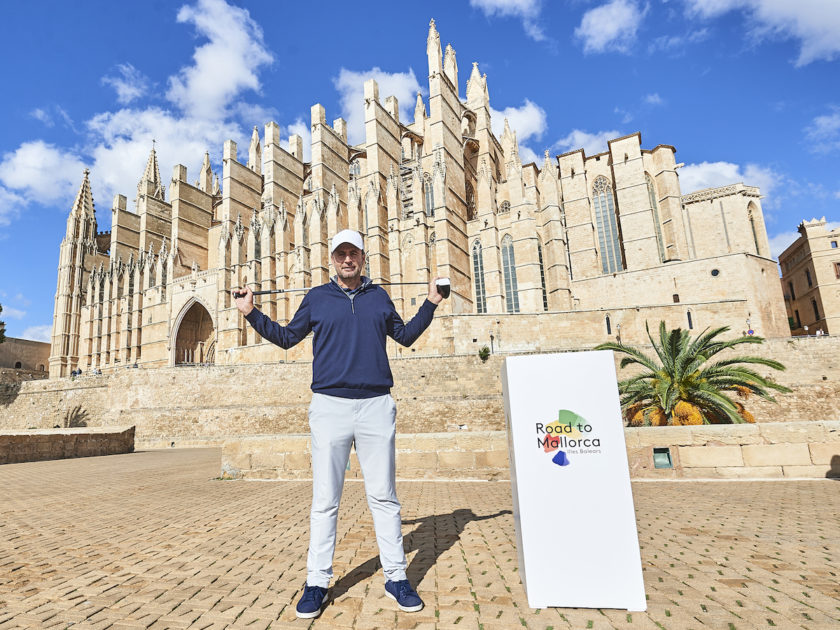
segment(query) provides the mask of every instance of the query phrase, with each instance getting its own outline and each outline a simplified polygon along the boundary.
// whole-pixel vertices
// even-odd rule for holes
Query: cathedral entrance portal
[[[174,361],[175,365],[192,364],[214,363],[215,347],[213,322],[209,313],[205,307],[198,302],[194,302],[188,309],[181,319],[176,335],[175,354]]]

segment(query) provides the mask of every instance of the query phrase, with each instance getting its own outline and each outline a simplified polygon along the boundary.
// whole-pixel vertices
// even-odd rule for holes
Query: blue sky
[[[308,140],[309,107],[320,101],[329,119],[347,118],[351,141],[361,140],[362,82],[371,75],[380,81],[380,96],[397,95],[403,116],[411,120],[417,90],[427,95],[425,44],[429,20],[434,16],[444,46],[450,42],[457,52],[461,96],[474,61],[487,77],[496,128],[508,117],[520,140],[523,158],[584,147],[589,155],[604,149],[609,138],[640,131],[644,148],[665,144],[676,146],[683,192],[740,181],[761,187],[768,231],[775,255],[795,239],[798,222],[815,217],[840,220],[840,0],[473,0],[413,3],[376,2],[319,4],[279,1],[207,0],[120,2],[90,0],[86,2],[4,3],[1,46],[5,92],[0,107],[0,296],[8,336],[47,340],[51,328],[59,248],[69,211],[86,167],[90,169],[100,231],[109,229],[113,194],[125,194],[130,207],[154,137],[165,182],[175,164],[183,162],[194,180],[206,149],[217,169],[224,139],[233,138],[246,154],[252,128],[273,119],[286,135],[299,132]]]

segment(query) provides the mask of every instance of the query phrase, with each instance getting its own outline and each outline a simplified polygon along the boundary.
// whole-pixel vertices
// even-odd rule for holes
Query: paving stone
[[[835,481],[646,482],[633,485],[648,606],[647,612],[577,609],[530,610],[519,577],[508,483],[399,482],[409,576],[427,605],[419,614],[402,613],[384,593],[376,543],[362,483],[347,482],[339,519],[334,579],[330,602],[319,620],[298,620],[293,610],[305,578],[311,484],[305,481],[243,482],[218,481],[218,450],[166,450],[114,456],[0,466],[3,508],[0,514],[0,628],[201,628],[298,629],[304,628],[403,629],[619,628],[747,628],[766,627],[818,629],[840,627],[840,556],[836,542],[840,534],[840,485]]]

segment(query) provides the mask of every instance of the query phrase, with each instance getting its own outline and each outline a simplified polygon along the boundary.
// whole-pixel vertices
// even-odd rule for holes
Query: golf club
[[[450,280],[447,278],[436,279],[437,292],[445,299],[449,297],[451,288]],[[303,288],[283,289],[252,291],[252,295],[258,295],[277,294],[291,292],[301,292],[308,291],[313,287],[307,287]],[[377,284],[383,286],[414,285],[419,285],[428,286],[426,282],[385,282]],[[245,296],[245,292],[237,292],[233,294],[235,298],[240,298]]]

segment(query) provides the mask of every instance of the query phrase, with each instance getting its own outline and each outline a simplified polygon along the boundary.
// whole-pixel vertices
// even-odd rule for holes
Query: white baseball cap
[[[349,229],[345,229],[336,234],[332,239],[330,247],[330,255],[334,252],[336,248],[345,243],[351,244],[359,249],[359,250],[364,251],[364,247],[362,237],[358,232]]]

